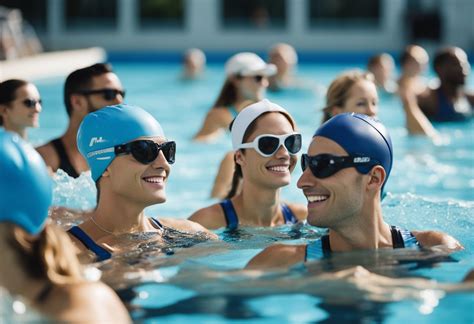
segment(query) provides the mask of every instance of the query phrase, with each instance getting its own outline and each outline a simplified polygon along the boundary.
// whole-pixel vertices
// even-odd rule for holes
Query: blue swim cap
[[[368,156],[377,161],[385,170],[387,174],[384,184],[382,188],[382,192],[391,172],[393,161],[393,149],[390,136],[384,125],[376,119],[363,114],[349,113],[343,113],[333,117],[318,128],[312,137],[317,136],[325,137],[332,140],[341,146],[350,155],[359,155]],[[371,166],[359,166],[355,168],[360,172],[364,174],[368,173],[375,164]]]
[[[121,104],[122,105],[109,106],[88,114],[83,120],[79,128],[77,136],[77,143],[79,151],[86,159],[91,170],[93,180],[97,181],[115,157],[114,146],[124,144],[143,136],[159,136],[164,137],[164,133],[158,121],[150,114],[140,107]]]
[[[0,222],[10,222],[19,226],[32,235],[40,232],[48,215],[48,209],[52,201],[52,181],[49,175],[42,157],[37,153],[35,149],[15,134],[4,131],[0,131]]]

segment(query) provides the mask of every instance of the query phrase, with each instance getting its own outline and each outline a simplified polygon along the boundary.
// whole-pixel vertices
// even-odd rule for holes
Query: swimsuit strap
[[[76,226],[67,231],[81,242],[88,249],[95,253],[97,256],[97,260],[95,261],[102,261],[111,258],[111,253],[93,241],[91,237],[86,234],[80,227]]]
[[[69,158],[66,152],[65,146],[60,138],[57,138],[51,142],[57,153],[60,161],[59,168],[66,172],[70,177],[76,178],[80,176],[71,163]]]
[[[282,202],[281,207],[285,223],[286,224],[294,224],[298,222],[298,221],[294,214],[287,204],[283,203]]]
[[[42,303],[46,300],[48,296],[52,291],[54,287],[52,283],[48,281],[44,287],[42,289],[35,299],[37,303]]]
[[[231,200],[230,199],[226,199],[220,203],[221,208],[222,207],[227,225],[228,230],[229,229],[236,229],[238,226],[239,222],[238,217],[235,210]]]
[[[409,231],[405,229],[402,229],[396,226],[390,226],[391,235],[392,235],[393,248],[405,248],[420,247],[420,243],[419,243],[414,235]]]
[[[329,235],[326,234],[319,239],[307,245],[306,246],[305,257],[305,261],[319,260],[329,256],[331,252],[330,244],[329,239]]]
[[[164,228],[164,226],[159,222],[157,218],[150,217],[151,220],[158,228],[163,230]]]

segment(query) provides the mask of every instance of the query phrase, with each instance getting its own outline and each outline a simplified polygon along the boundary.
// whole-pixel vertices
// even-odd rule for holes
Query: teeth
[[[144,181],[151,183],[161,183],[163,181],[163,177],[147,177],[149,178],[144,178]]]
[[[323,201],[328,199],[328,196],[318,195],[314,195],[316,196],[307,196],[307,200],[310,202],[318,202]]]
[[[272,166],[267,168],[269,169],[269,170],[277,172],[285,172],[289,170],[289,167],[287,166]]]

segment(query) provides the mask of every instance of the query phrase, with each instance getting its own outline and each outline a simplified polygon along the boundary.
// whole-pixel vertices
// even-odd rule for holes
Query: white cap
[[[279,112],[287,116],[291,123],[294,129],[295,127],[295,123],[293,119],[289,113],[283,108],[277,104],[273,103],[266,99],[253,104],[245,108],[237,115],[232,124],[231,130],[232,142],[232,146],[234,151],[238,150],[239,145],[242,144],[244,135],[249,125],[261,115],[268,112]]]
[[[243,52],[234,55],[226,62],[225,67],[225,71],[227,76],[239,75],[244,76],[251,76],[258,75],[271,76],[277,73],[277,67],[273,64],[268,64],[262,59],[254,53],[248,52]]]

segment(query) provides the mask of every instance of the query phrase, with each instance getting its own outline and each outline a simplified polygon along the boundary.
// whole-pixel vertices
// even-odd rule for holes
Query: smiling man
[[[303,154],[302,163],[303,174],[298,181],[298,186],[306,197],[308,202],[308,224],[329,229],[329,233],[308,245],[274,245],[264,250],[249,262],[248,267],[282,267],[305,261],[317,260],[329,256],[334,252],[346,252],[356,250],[366,250],[382,248],[413,248],[443,245],[454,250],[463,248],[459,242],[447,234],[433,231],[410,231],[386,224],[382,216],[381,198],[393,164],[393,150],[390,137],[385,127],[375,119],[362,114],[346,113],[335,116],[325,123],[315,132],[307,154]]]

